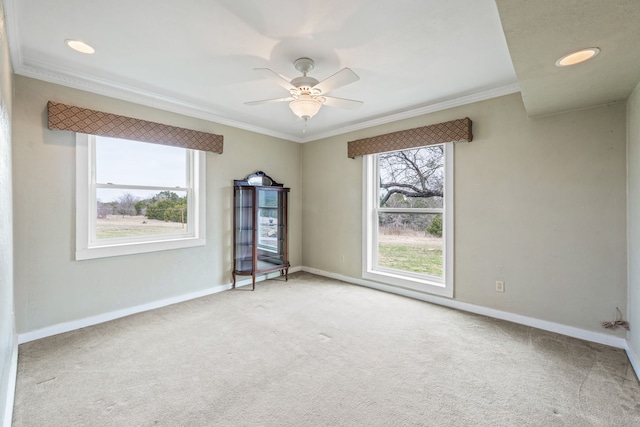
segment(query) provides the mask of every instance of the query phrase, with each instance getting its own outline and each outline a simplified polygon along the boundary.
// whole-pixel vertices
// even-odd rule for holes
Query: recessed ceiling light
[[[79,40],[67,39],[65,41],[68,46],[76,51],[87,54],[92,54],[95,52],[94,48],[87,44]]]
[[[575,65],[581,63],[590,59],[596,56],[600,52],[600,48],[595,47],[580,50],[566,55],[557,60],[555,64],[558,67],[563,67]]]

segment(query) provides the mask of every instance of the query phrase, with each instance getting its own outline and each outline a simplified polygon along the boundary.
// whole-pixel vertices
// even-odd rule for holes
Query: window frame
[[[370,154],[363,156],[363,244],[362,278],[394,286],[421,292],[453,298],[454,269],[454,143],[443,143],[444,148],[445,162],[445,170],[443,208],[379,208],[379,184],[378,155],[383,153]],[[377,267],[378,229],[378,215],[381,212],[416,213],[433,214],[442,213],[443,227],[443,278],[439,277],[382,267]],[[415,147],[399,151],[416,149],[422,147]]]
[[[95,238],[97,212],[96,193],[97,188],[119,188],[146,189],[142,186],[115,185],[114,187],[96,183],[95,169],[96,163],[95,135],[76,133],[76,243],[75,260],[82,260],[134,254],[201,246],[206,244],[205,202],[206,188],[206,152],[186,148],[187,176],[186,187],[177,190],[186,191],[188,204],[187,215],[187,223],[188,227],[186,232],[166,235],[100,239]]]

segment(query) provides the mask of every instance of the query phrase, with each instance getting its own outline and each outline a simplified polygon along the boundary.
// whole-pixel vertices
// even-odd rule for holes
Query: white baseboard
[[[15,338],[11,357],[9,374],[7,386],[7,395],[5,405],[4,416],[2,422],[2,427],[10,427],[12,423],[13,410],[15,399],[15,393],[17,377],[18,346],[18,342]]]
[[[148,303],[120,310],[110,312],[90,317],[57,324],[36,330],[18,334],[18,343],[20,344],[75,330],[143,312],[206,296],[231,289],[232,283],[228,283],[203,290]],[[280,276],[280,271],[256,277],[256,282],[262,281]],[[236,287],[240,287],[252,284],[251,279],[245,279],[237,282]],[[303,270],[300,266],[289,268],[289,273],[292,273]]]
[[[303,271],[343,281],[349,283],[367,287],[448,307],[528,326],[588,341],[606,345],[627,350],[628,346],[625,339],[602,333],[582,329],[557,323],[511,313],[441,297],[391,286],[367,280],[354,278],[309,267],[302,267]],[[637,374],[638,369],[633,365]]]
[[[636,374],[640,379],[640,359],[626,339],[605,334],[525,316],[418,292],[329,272],[309,267],[298,267],[289,268],[289,273],[303,271],[330,278],[440,305],[456,309],[516,323],[588,341],[620,348],[625,350]],[[24,333],[18,335],[18,344],[24,343],[132,315],[221,292],[232,288],[229,283],[204,290],[90,317],[73,321],[61,323],[37,330]],[[15,391],[15,382],[17,370],[17,343],[13,355],[10,381],[14,382],[10,389]],[[11,409],[9,413],[9,425],[5,415],[4,426],[10,426],[13,406],[13,395],[12,393],[6,407]],[[280,276],[279,271],[263,276],[257,277],[256,282]],[[236,282],[238,287],[251,284],[251,278]]]
[[[630,340],[625,340],[625,350],[638,379],[640,379],[640,359],[637,354],[634,350],[629,341]]]

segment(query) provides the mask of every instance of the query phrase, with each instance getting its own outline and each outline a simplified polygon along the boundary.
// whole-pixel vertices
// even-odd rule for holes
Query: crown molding
[[[448,100],[393,114],[388,115],[374,119],[365,121],[334,129],[305,138],[301,142],[305,143],[372,127],[428,114],[456,107],[470,104],[503,96],[520,92],[520,87],[517,82],[512,84],[498,87]]]
[[[499,87],[397,113],[336,128],[329,131],[303,137],[299,137],[228,118],[218,112],[198,104],[162,95],[124,84],[116,83],[87,74],[80,73],[38,61],[32,60],[24,61],[18,49],[13,49],[14,72],[20,75],[89,92],[201,119],[244,130],[299,143],[305,143],[363,129],[411,118],[447,109],[482,101],[506,95],[519,92],[520,88],[517,83]],[[17,43],[15,36],[10,43]]]
[[[300,138],[293,137],[285,133],[275,131],[228,118],[218,112],[198,104],[162,95],[125,84],[116,83],[87,74],[81,73],[42,62],[33,60],[25,60],[21,58],[22,62],[14,65],[14,72],[19,75],[45,81],[56,84],[147,106],[171,112],[205,120],[228,126],[296,142],[301,142]]]
[[[21,44],[18,29],[17,31],[18,26],[16,20],[17,13],[15,3],[19,0],[4,0],[4,11],[10,57],[14,73],[16,73],[16,68],[18,64],[22,64],[22,53],[20,48]]]

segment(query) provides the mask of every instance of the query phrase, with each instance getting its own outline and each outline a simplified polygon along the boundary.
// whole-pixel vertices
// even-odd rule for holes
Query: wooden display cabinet
[[[288,194],[290,189],[274,181],[263,172],[259,171],[243,180],[234,180],[233,249],[233,288],[235,288],[237,276],[252,276],[252,290],[255,290],[255,276],[277,271],[288,280],[289,261],[288,256]]]

